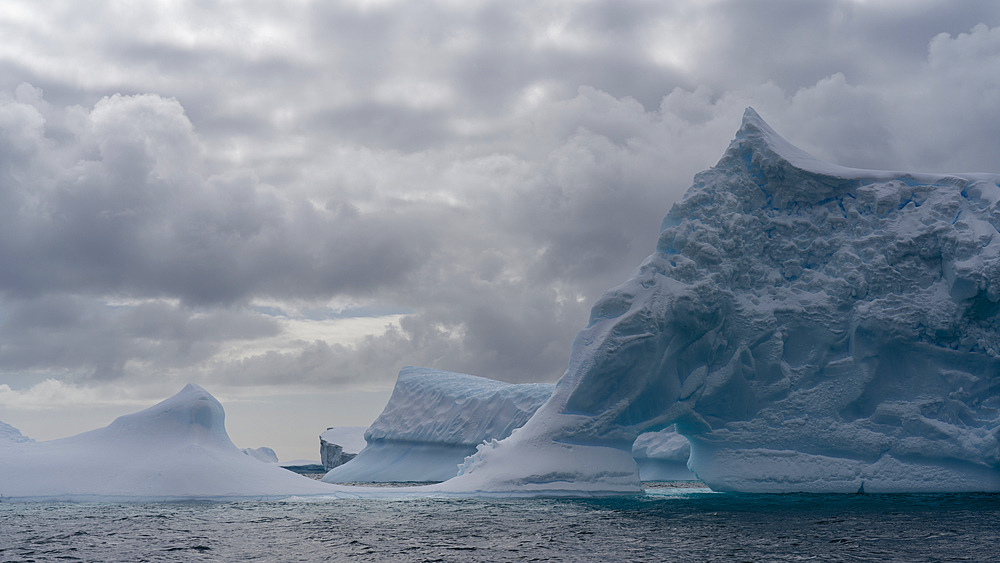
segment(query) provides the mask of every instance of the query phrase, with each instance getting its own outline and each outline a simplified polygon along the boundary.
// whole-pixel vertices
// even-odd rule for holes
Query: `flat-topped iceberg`
[[[328,471],[353,459],[367,444],[363,437],[368,427],[348,426],[330,427],[320,435],[320,446],[321,464],[324,470]]]
[[[631,448],[639,434],[673,424],[691,443],[690,468],[713,489],[743,491],[889,492],[894,491],[999,491],[1000,482],[1000,174],[921,174],[850,169],[818,161],[781,138],[750,108],[739,131],[717,166],[696,176],[693,185],[665,218],[656,249],[624,284],[607,292],[592,310],[590,323],[575,339],[568,368],[551,398],[519,431],[507,439],[481,448],[443,488],[454,491],[535,491],[542,494],[619,493],[640,490]]]
[[[297,475],[272,463],[263,463],[245,454],[232,443],[225,430],[223,408],[215,398],[197,385],[189,385],[176,395],[140,412],[120,417],[106,427],[62,439],[43,442],[9,441],[0,450],[0,494],[4,500],[167,500],[200,498],[211,499],[336,494],[334,487]]]
[[[550,384],[511,384],[475,376],[425,368],[408,367],[401,370],[396,385],[384,410],[363,435],[368,444],[357,456],[327,473],[322,480],[330,483],[363,482],[442,481],[456,476],[458,466],[486,440],[505,438],[526,421],[551,394],[554,386]]]

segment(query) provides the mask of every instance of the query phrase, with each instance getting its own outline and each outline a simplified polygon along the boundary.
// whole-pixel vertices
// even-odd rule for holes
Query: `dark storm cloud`
[[[0,216],[1,372],[66,370],[80,377],[174,377],[195,372],[231,385],[391,381],[401,365],[418,364],[518,381],[554,379],[564,368],[572,339],[600,292],[619,283],[652,250],[660,220],[698,172],[718,160],[747,105],[753,105],[788,139],[841,165],[891,168],[996,170],[1000,82],[1000,9],[995,2],[691,1],[493,2],[141,3],[61,2],[41,12],[30,2],[0,14]],[[331,299],[354,306],[409,311],[400,322],[350,344],[315,338],[235,355],[226,352],[238,342],[264,342],[285,328],[254,301],[273,300],[289,310],[324,310]]]

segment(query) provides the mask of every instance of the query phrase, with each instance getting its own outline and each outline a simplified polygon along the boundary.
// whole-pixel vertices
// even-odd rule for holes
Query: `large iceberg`
[[[322,480],[331,483],[365,482],[443,481],[455,476],[459,465],[485,441],[505,438],[525,422],[552,394],[553,384],[511,384],[475,376],[425,368],[409,367],[401,369],[396,385],[384,410],[363,435],[368,444],[351,461],[330,470]]]
[[[162,500],[203,498],[214,499],[336,494],[337,488],[295,474],[274,464],[263,463],[245,454],[232,443],[225,430],[223,409],[220,403],[205,390],[195,385],[188,385],[180,393],[145,410],[118,418],[108,426],[63,439],[41,442],[21,440],[9,430],[2,433],[14,439],[0,441],[0,493],[3,499],[42,500]]]
[[[454,491],[610,494],[640,490],[631,450],[638,435],[673,424],[691,443],[690,468],[715,491],[1000,491],[1000,174],[923,174],[850,169],[819,161],[780,137],[750,108],[739,131],[717,166],[696,176],[692,187],[665,217],[656,249],[622,285],[607,292],[592,309],[590,323],[575,339],[568,369],[551,397],[520,430],[506,440],[484,445],[442,489]]]

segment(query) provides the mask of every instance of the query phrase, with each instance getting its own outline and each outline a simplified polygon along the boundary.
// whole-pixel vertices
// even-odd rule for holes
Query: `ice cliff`
[[[716,166],[696,176],[692,187],[664,218],[656,249],[622,285],[607,292],[593,307],[590,322],[576,337],[568,368],[550,400],[510,438],[481,448],[443,488],[455,491],[609,494],[639,490],[636,465],[630,454],[637,435],[673,424],[691,443],[690,468],[715,490],[856,492],[923,491],[999,491],[1000,482],[1000,174],[923,174],[850,169],[818,161],[780,137],[750,108],[736,136]]]
[[[505,438],[525,422],[552,393],[553,384],[510,384],[475,376],[424,368],[407,367],[402,369],[386,407],[365,433],[366,447],[352,460],[331,470],[322,480],[329,482],[441,481],[455,476],[459,464],[485,440]]]
[[[342,427],[330,427],[320,435],[320,448],[321,462],[323,469],[327,471],[344,464],[353,459],[367,444],[364,438],[366,427],[346,426]]]
[[[225,429],[223,408],[215,398],[198,386],[189,385],[176,395],[140,412],[120,417],[106,427],[62,439],[43,442],[22,441],[5,445],[0,456],[0,494],[4,500],[164,500],[202,498],[284,497],[290,495],[335,494],[335,488],[289,472],[275,464],[263,463],[245,454],[232,443]]]

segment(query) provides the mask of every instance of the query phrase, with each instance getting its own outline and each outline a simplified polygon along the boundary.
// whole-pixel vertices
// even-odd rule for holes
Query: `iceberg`
[[[780,138],[751,108],[746,110],[741,128],[716,166],[695,176],[693,185],[664,218],[656,249],[623,284],[608,291],[593,307],[589,324],[576,336],[567,370],[550,398],[516,434],[481,447],[441,490],[551,494],[619,494],[640,491],[637,467],[631,454],[638,435],[673,425],[691,444],[690,469],[713,490],[759,492],[901,492],[1000,491],[1000,174],[935,174],[861,170],[822,162]]]
[[[329,471],[322,480],[329,483],[370,482],[406,482],[443,481],[456,475],[460,464],[485,441],[505,438],[525,422],[552,395],[553,384],[511,384],[475,376],[425,368],[407,367],[400,371],[395,388],[384,410],[363,435],[367,445],[352,460]]]
[[[321,463],[324,471],[328,471],[353,459],[366,445],[364,434],[368,427],[345,426],[343,427],[330,427],[320,435],[320,445]]]
[[[276,454],[272,448],[264,447],[258,448],[245,448],[241,449],[242,453],[262,462],[269,463],[277,463],[278,459]]]
[[[0,456],[0,494],[4,500],[167,500],[192,499],[279,498],[294,495],[316,495],[337,494],[336,488],[290,472],[273,463],[263,463],[245,454],[232,443],[225,430],[223,409],[220,403],[202,388],[189,384],[176,395],[142,411],[117,418],[109,426],[62,439],[42,442],[7,440]],[[7,429],[3,436],[14,435]]]
[[[386,414],[377,421],[379,435],[387,437],[369,446],[365,440],[366,427],[331,427],[321,435],[321,453],[327,471],[345,464],[367,447],[371,447],[358,462],[332,473],[330,482],[346,483],[363,482],[408,482],[441,481],[454,476],[466,457],[475,453],[479,444],[505,438],[529,417],[551,393],[555,386],[544,384],[513,385],[480,377],[423,368],[405,368],[398,379],[397,389],[386,408]],[[687,440],[671,429],[647,433],[638,437],[631,452],[638,462],[640,478],[644,481],[695,480],[695,476],[686,468],[690,450]],[[475,388],[474,397],[484,397],[501,389],[509,397],[528,392],[529,402],[522,401],[517,408],[499,408],[481,400],[467,401],[469,388]],[[416,419],[422,424],[418,442],[411,440]],[[431,389],[441,400],[433,402],[425,401]],[[440,408],[441,403],[450,401],[451,408]]]
[[[33,440],[23,435],[20,430],[10,425],[0,421],[0,447],[7,445],[19,444],[33,442]]]

